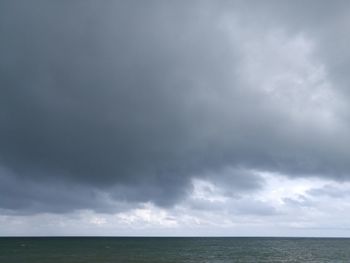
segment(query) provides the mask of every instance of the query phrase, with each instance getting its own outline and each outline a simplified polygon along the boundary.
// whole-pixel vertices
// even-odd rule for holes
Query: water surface
[[[217,263],[236,262],[282,262],[287,263],[296,262],[311,263],[334,262],[338,263],[350,262],[350,239],[314,238],[198,238],[176,238],[172,237],[166,238],[140,237],[35,237],[8,238],[0,238],[0,263],[7,263],[79,263],[123,263],[150,262],[154,263],[161,262],[184,262],[188,263],[209,262]]]

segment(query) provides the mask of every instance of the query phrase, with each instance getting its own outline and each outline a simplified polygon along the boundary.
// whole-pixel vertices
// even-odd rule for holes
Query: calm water
[[[0,263],[31,263],[35,262],[40,263],[71,263],[76,262],[99,263],[150,262],[154,263],[161,262],[211,262],[215,263],[234,262],[313,262],[317,263],[326,262],[350,262],[350,239],[289,238],[130,238],[119,238],[97,237],[85,238],[81,237],[67,238],[0,238]]]

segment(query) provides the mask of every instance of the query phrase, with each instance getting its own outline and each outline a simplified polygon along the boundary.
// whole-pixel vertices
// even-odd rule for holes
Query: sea
[[[208,263],[247,262],[278,262],[289,263],[296,262],[311,263],[333,262],[331,263],[350,262],[350,239],[342,238],[294,238],[240,237],[123,237],[0,237],[0,263],[133,263],[144,262],[157,263],[164,262]]]

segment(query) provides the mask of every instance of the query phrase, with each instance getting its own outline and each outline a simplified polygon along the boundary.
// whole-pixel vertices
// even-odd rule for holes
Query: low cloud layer
[[[350,180],[349,117],[347,84],[349,80],[345,70],[349,62],[346,36],[349,5],[344,1],[303,3],[299,1],[268,1],[263,3],[256,1],[212,2],[208,1],[176,2],[152,1],[148,3],[112,1],[35,2],[3,1],[0,5],[1,58],[0,65],[0,207],[9,213],[64,213],[82,209],[112,213],[147,203],[170,208],[186,200],[194,207],[201,207],[200,203],[188,200],[194,191],[193,180],[212,182],[231,198],[263,189],[267,182],[256,170],[286,174],[292,178],[315,177],[338,181]],[[276,214],[276,210],[268,204],[248,199],[235,208],[236,213]]]

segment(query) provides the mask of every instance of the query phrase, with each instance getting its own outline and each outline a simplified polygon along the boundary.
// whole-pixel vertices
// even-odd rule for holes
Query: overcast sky
[[[350,236],[350,73],[350,1],[253,1],[94,1],[0,1],[0,235],[126,235],[333,236]]]

